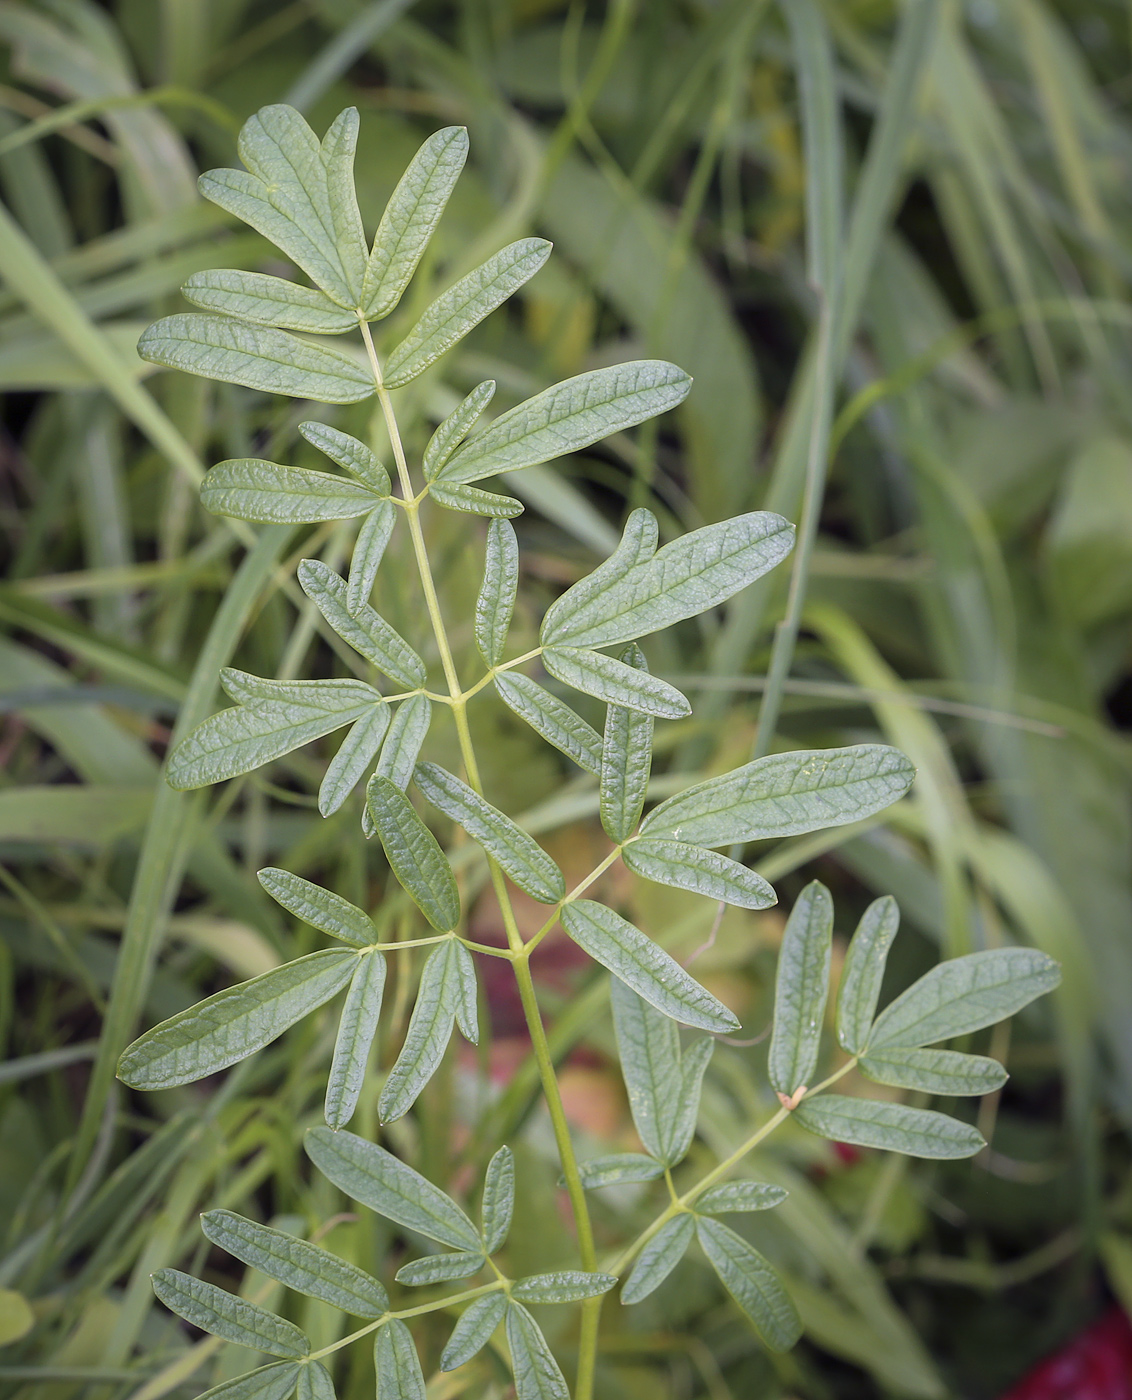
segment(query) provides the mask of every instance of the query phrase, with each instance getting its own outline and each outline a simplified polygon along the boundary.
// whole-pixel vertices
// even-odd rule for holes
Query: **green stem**
[[[491,1292],[498,1291],[506,1286],[506,1280],[497,1281],[407,1309],[389,1311],[363,1327],[312,1353],[303,1359],[303,1364],[319,1360],[374,1332],[393,1319],[403,1320],[441,1310],[456,1304],[467,1302]]]

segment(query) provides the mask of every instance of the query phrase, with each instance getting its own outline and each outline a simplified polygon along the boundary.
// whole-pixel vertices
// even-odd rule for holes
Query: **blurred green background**
[[[112,1063],[137,1028],[313,945],[260,892],[253,871],[270,860],[371,903],[382,882],[351,805],[325,823],[312,813],[324,747],[204,795],[172,794],[159,783],[159,761],[178,713],[208,713],[225,659],[267,675],[340,674],[342,665],[287,581],[296,557],[344,558],[349,527],[251,537],[197,505],[199,473],[217,458],[254,454],[317,465],[295,430],[304,405],[152,370],[132,348],[147,321],[183,306],[177,288],[193,270],[219,265],[285,271],[273,249],[196,196],[197,171],[235,163],[235,132],[261,103],[290,101],[321,131],[344,105],[361,110],[358,186],[368,230],[418,142],[441,124],[467,124],[473,155],[407,302],[383,329],[392,345],[431,295],[510,239],[534,232],[555,240],[555,256],[520,296],[400,396],[414,450],[468,387],[494,376],[503,407],[561,377],[638,354],[674,359],[696,378],[680,414],[505,484],[526,502],[518,646],[555,594],[609,551],[628,508],[649,503],[667,535],[755,507],[799,517],[815,411],[833,401],[829,475],[804,625],[780,723],[780,742],[814,747],[885,736],[919,765],[914,797],[874,822],[756,853],[786,902],[815,874],[834,888],[844,935],[873,894],[895,893],[905,920],[889,979],[898,988],[938,957],[1017,939],[1063,960],[1063,990],[978,1045],[1007,1060],[1011,1084],[979,1112],[992,1149],[969,1166],[843,1154],[787,1134],[758,1167],[793,1193],[758,1240],[787,1274],[808,1330],[796,1353],[771,1360],[694,1264],[637,1310],[608,1307],[603,1398],[993,1396],[1120,1298],[1132,1308],[1132,743],[1132,122],[1132,20],[1120,0],[609,0],[272,0],[8,0],[0,5],[0,541],[7,567],[0,600],[0,1389],[32,1400],[189,1398],[248,1364],[192,1339],[153,1303],[147,1276],[159,1265],[206,1266],[196,1212],[217,1205],[314,1225],[334,1218],[342,1199],[302,1174],[298,1137],[319,1110],[331,1034],[317,1016],[220,1083],[140,1098],[115,1091]],[[480,1057],[454,1062],[389,1140],[439,1181],[504,1135],[521,1151],[520,1243],[540,1269],[571,1253],[555,1200],[556,1169],[506,987],[486,980],[496,1038]],[[651,664],[693,696],[696,718],[659,729],[660,768],[684,780],[746,760],[786,574],[779,570],[711,623],[685,624],[651,649]],[[592,786],[486,700],[478,728],[493,798],[538,833],[567,871],[588,868],[598,835]],[[551,940],[541,969],[565,1091],[584,1148],[633,1145],[600,987]],[[766,1026],[780,917],[732,911],[696,969],[757,1034]],[[716,1054],[700,1128],[705,1147],[724,1149],[766,1106],[763,1045]],[[448,515],[430,520],[430,543],[452,617],[463,617],[479,580],[479,524]],[[708,938],[714,907],[624,884],[612,893],[686,957]],[[408,561],[391,558],[378,585],[380,610],[414,641],[424,637]],[[429,1387],[430,1400],[507,1394],[490,1355]],[[328,1243],[381,1268],[382,1223],[337,1221]],[[630,1192],[596,1207],[599,1233],[615,1240],[647,1208]],[[337,1377],[343,1400],[371,1392],[364,1355]],[[364,406],[319,414],[363,436],[374,427]],[[327,1339],[337,1317],[312,1302],[303,1325]],[[841,295],[823,344],[818,332],[833,277]]]

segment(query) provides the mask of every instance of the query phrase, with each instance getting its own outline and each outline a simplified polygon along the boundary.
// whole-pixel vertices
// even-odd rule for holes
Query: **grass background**
[[[139,1026],[313,946],[260,892],[253,871],[277,862],[370,904],[382,883],[351,806],[326,823],[312,816],[324,745],[214,793],[175,795],[158,781],[165,742],[213,709],[223,661],[269,675],[340,674],[342,665],[286,580],[297,557],[344,558],[349,527],[254,532],[201,511],[194,486],[212,460],[243,454],[316,464],[295,430],[303,405],[151,370],[132,349],[147,321],[182,306],[177,288],[191,271],[219,265],[284,271],[274,250],[195,196],[196,171],[234,162],[238,125],[263,102],[291,101],[321,130],[344,105],[361,109],[359,192],[368,229],[420,139],[452,121],[469,126],[473,155],[419,278],[384,333],[392,345],[430,296],[508,240],[531,231],[555,239],[555,257],[532,284],[399,399],[414,450],[462,392],[490,374],[504,406],[558,378],[639,353],[677,360],[697,381],[680,415],[506,484],[530,507],[518,525],[527,558],[514,642],[521,646],[554,594],[607,553],[627,509],[648,502],[668,535],[752,507],[800,514],[815,415],[832,414],[828,475],[801,639],[780,719],[780,743],[819,746],[884,736],[920,766],[914,798],[874,823],[758,853],[786,902],[815,874],[834,888],[842,936],[874,893],[896,894],[905,922],[889,978],[896,988],[936,959],[1013,938],[1047,949],[1066,969],[1058,996],[984,1039],[1010,1065],[1011,1085],[979,1112],[993,1151],[969,1166],[837,1155],[815,1140],[785,1137],[757,1166],[794,1193],[759,1240],[788,1275],[808,1327],[802,1348],[772,1363],[695,1265],[627,1316],[611,1307],[602,1396],[991,1396],[1132,1287],[1127,1127],[1132,1120],[1132,423],[1129,404],[1132,244],[1132,59],[1128,10],[1116,0],[787,0],[608,0],[377,0],[14,0],[0,5],[0,391],[0,537],[7,564],[0,602],[0,1285],[1,1387],[29,1400],[188,1397],[246,1367],[250,1358],[190,1338],[151,1302],[150,1271],[208,1264],[194,1217],[210,1205],[313,1224],[334,1219],[342,1200],[302,1172],[296,1142],[318,1111],[331,1042],[318,1017],[219,1083],[139,1099],[116,1091],[112,1063]],[[571,1249],[555,1205],[555,1171],[507,991],[486,981],[496,1037],[479,1059],[455,1060],[390,1140],[438,1180],[465,1181],[500,1135],[521,1149],[519,1267],[548,1267]],[[690,690],[696,718],[660,728],[661,768],[685,780],[746,760],[786,578],[773,574],[711,623],[684,625],[650,649],[652,666]],[[593,1150],[632,1144],[600,986],[551,941],[541,970],[575,1127]],[[477,727],[494,801],[526,818],[567,871],[593,863],[593,794],[529,733],[485,701]],[[779,918],[732,912],[696,968],[757,1033],[766,1024]],[[764,1045],[716,1054],[700,1133],[713,1148],[765,1109]],[[449,615],[461,619],[478,581],[477,525],[437,512],[429,538]],[[706,939],[715,909],[626,884],[611,892],[686,956]],[[392,551],[379,581],[380,610],[416,642],[426,636],[408,562]],[[336,1221],[327,1242],[391,1275],[381,1222]],[[430,1399],[506,1393],[490,1356],[430,1388]],[[613,1240],[643,1206],[630,1194],[598,1208],[598,1230]],[[390,1063],[412,987],[405,968],[378,1062]],[[364,1355],[337,1376],[344,1400],[373,1386]],[[364,405],[325,416],[362,437],[375,428]],[[339,1319],[311,1303],[301,1320],[327,1340]]]

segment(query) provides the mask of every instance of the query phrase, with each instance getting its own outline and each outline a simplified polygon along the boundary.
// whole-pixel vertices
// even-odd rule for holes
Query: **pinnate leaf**
[[[426,1387],[423,1373],[410,1329],[398,1319],[392,1319],[379,1329],[375,1336],[374,1353],[378,1400],[426,1400]]]
[[[891,895],[872,901],[861,917],[847,950],[839,983],[836,1010],[837,1037],[842,1047],[853,1055],[864,1050],[875,1014],[889,950],[899,928],[899,908]]]
[[[695,1231],[694,1217],[685,1211],[665,1223],[643,1247],[622,1289],[621,1298],[622,1305],[630,1305],[640,1302],[663,1283],[683,1257]]]
[[[337,894],[301,877],[276,867],[267,867],[258,872],[259,883],[273,899],[304,922],[336,938],[360,948],[368,947],[377,941],[377,931],[369,917],[360,909]]]
[[[700,1244],[724,1286],[751,1321],[765,1344],[773,1351],[782,1352],[790,1349],[800,1337],[802,1329],[796,1308],[772,1267],[748,1242],[728,1227],[711,1218],[699,1217],[696,1221],[696,1233]]]
[[[401,1051],[388,1077],[379,1101],[379,1114],[385,1123],[399,1118],[410,1108],[439,1065],[450,1039],[454,1019],[459,1021],[465,1037],[473,1042],[477,1041],[475,972],[469,953],[456,939],[441,942],[430,954],[422,970],[417,999]]]
[[[514,1376],[516,1400],[569,1400],[569,1391],[561,1371],[540,1329],[532,1316],[520,1303],[509,1302],[506,1311],[506,1332]]]
[[[321,291],[266,274],[229,269],[204,270],[192,274],[181,290],[186,299],[202,309],[261,325],[311,333],[336,334],[355,328],[358,323],[354,314],[334,301]]]
[[[651,771],[654,720],[651,715],[611,703],[607,709],[600,764],[600,817],[604,830],[618,844],[627,841],[639,824]],[[647,671],[647,663],[641,650],[634,644],[625,650],[619,658],[623,663],[642,671]]]
[[[391,494],[391,483],[387,470],[371,449],[357,439],[340,430],[316,421],[307,421],[299,424],[299,431],[308,442],[378,495],[385,498]]]
[[[510,1229],[514,1206],[514,1159],[510,1148],[504,1144],[498,1149],[489,1162],[485,1177],[482,1212],[483,1235],[486,1253],[490,1254],[500,1249],[505,1242]]]
[[[556,1304],[573,1302],[602,1295],[616,1285],[616,1276],[608,1273],[573,1270],[563,1270],[530,1276],[517,1281],[512,1286],[511,1295],[517,1302],[539,1304]]]
[[[375,706],[352,726],[326,770],[318,794],[319,813],[324,817],[331,815],[340,808],[376,759],[390,722],[390,709],[388,705]]]
[[[514,528],[504,520],[496,520],[488,526],[483,579],[475,609],[474,631],[477,648],[486,665],[493,667],[501,663],[517,596],[519,569],[518,543]]]
[[[431,721],[432,708],[427,696],[420,694],[408,698],[398,706],[384,743],[377,767],[377,773],[393,782],[401,791],[405,791],[410,780]]]
[[[461,1315],[441,1356],[440,1367],[441,1371],[452,1371],[476,1355],[488,1343],[507,1310],[507,1297],[501,1290],[484,1295],[472,1301]]]
[[[621,854],[625,865],[635,873],[654,882],[690,891],[743,908],[760,909],[773,905],[777,900],[774,890],[761,876],[739,863],[710,849],[664,838],[642,837],[627,844]]]
[[[777,1092],[789,1096],[810,1082],[818,1057],[822,1025],[829,987],[833,917],[833,901],[825,886],[814,880],[800,893],[786,925],[779,953],[776,981],[773,1027],[768,1067],[771,1084]]]
[[[774,1208],[787,1198],[788,1191],[776,1185],[748,1180],[738,1180],[717,1185],[702,1193],[694,1202],[694,1208],[699,1214],[714,1215],[736,1212],[748,1212]]]
[[[451,414],[441,422],[426,447],[423,457],[423,468],[426,481],[432,482],[453,453],[470,431],[493,397],[496,389],[496,382],[488,379],[473,389]]]
[[[286,1358],[304,1358],[310,1351],[309,1339],[297,1327],[263,1308],[213,1285],[171,1268],[162,1268],[152,1275],[152,1284],[157,1297],[172,1311],[190,1323],[221,1338],[255,1350]]]
[[[465,1252],[461,1252],[430,1255],[410,1262],[400,1268],[396,1275],[397,1281],[408,1286],[423,1286],[464,1279],[472,1276],[484,1267],[485,1259],[482,1251]]]
[[[664,1163],[650,1156],[636,1153],[620,1153],[600,1156],[579,1164],[579,1171],[584,1189],[594,1189],[621,1184],[651,1181],[663,1176],[665,1169]]]
[[[494,679],[496,691],[507,706],[524,720],[551,745],[565,754],[585,770],[596,775],[601,771],[602,740],[592,726],[562,701],[530,678],[517,672],[505,671],[497,674]]]
[[[361,603],[354,611],[348,606],[348,582],[321,561],[303,559],[298,568],[299,583],[334,631],[376,667],[394,680],[410,689],[422,686],[427,675],[424,663],[411,646],[367,603]]]
[[[363,1086],[367,1065],[378,1025],[386,976],[386,961],[380,952],[372,950],[360,958],[346,995],[335,1044],[325,1097],[324,1115],[328,1125],[336,1130],[345,1126],[353,1115]]]
[[[578,690],[611,704],[626,707],[657,718],[679,719],[691,713],[691,707],[685,696],[669,683],[602,653],[582,648],[553,646],[543,649],[542,660],[547,671],[558,679]]]
[[[944,1050],[896,1047],[865,1054],[859,1062],[860,1069],[867,1077],[875,1082],[923,1092],[957,1096],[980,1095],[996,1091],[1002,1087],[1008,1076],[1002,1065],[992,1058]]]
[[[976,1128],[938,1112],[908,1107],[904,1105],[832,1094],[824,1094],[802,1101],[792,1116],[804,1127],[819,1136],[860,1146],[884,1149],[918,1157],[947,1160],[973,1156],[987,1144]]]
[[[213,513],[259,523],[311,523],[356,517],[372,510],[379,505],[379,498],[369,487],[341,476],[283,465],[260,459],[247,458],[222,461],[208,470],[201,487],[201,501]]]
[[[470,485],[436,482],[430,485],[430,495],[436,503],[446,508],[467,514],[503,520],[515,518],[523,513],[523,504],[515,498],[491,492]]]
[[[446,856],[405,795],[391,780],[378,773],[371,779],[367,788],[367,803],[370,814],[394,874],[433,926],[440,932],[449,932],[460,920],[459,891]]]
[[[351,613],[358,613],[363,606],[369,604],[375,580],[396,521],[397,508],[388,500],[382,502],[365,517],[357,535],[351,557],[348,578],[346,604]]]

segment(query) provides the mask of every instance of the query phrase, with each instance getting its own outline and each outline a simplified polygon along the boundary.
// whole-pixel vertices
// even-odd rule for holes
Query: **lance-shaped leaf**
[[[367,788],[367,806],[391,867],[398,880],[434,927],[442,933],[454,929],[460,918],[459,892],[448,859],[403,792],[389,779],[378,773],[370,781]]]
[[[621,1153],[600,1156],[579,1164],[579,1173],[584,1188],[588,1190],[623,1184],[651,1181],[664,1175],[665,1164],[652,1157],[636,1153]]]
[[[804,1101],[794,1110],[793,1117],[804,1127],[819,1136],[860,1146],[884,1149],[923,1158],[956,1159],[973,1156],[987,1144],[976,1128],[938,1112],[908,1107],[904,1105],[832,1094],[823,1094]]]
[[[514,1159],[510,1148],[505,1145],[499,1148],[489,1162],[485,1177],[482,1210],[483,1239],[486,1252],[490,1254],[500,1249],[505,1242],[511,1226],[514,1204]]]
[[[664,838],[642,837],[627,844],[621,854],[625,865],[636,874],[658,883],[687,890],[743,908],[762,909],[777,903],[777,896],[771,886],[758,874],[728,857],[706,848]]]
[[[337,334],[357,327],[357,317],[349,310],[336,303],[320,290],[303,286],[281,278],[259,273],[228,269],[216,269],[193,273],[181,289],[185,298],[200,308],[264,326],[321,334]]]
[[[300,1368],[295,1391],[296,1400],[337,1400],[332,1377],[326,1367],[320,1361],[311,1361]]]
[[[337,894],[301,877],[276,867],[268,867],[258,871],[258,880],[267,893],[283,907],[307,924],[359,948],[367,947],[377,941],[377,932],[373,923],[363,911]]]
[[[564,1270],[534,1275],[518,1280],[512,1285],[511,1296],[520,1303],[547,1304],[569,1303],[603,1295],[616,1285],[616,1276],[608,1273],[573,1270]]]
[[[631,836],[640,820],[651,770],[654,721],[650,715],[616,705],[610,705],[607,710],[600,766],[600,816],[603,827],[612,840],[621,844]],[[635,644],[623,651],[620,661],[641,671],[647,671],[647,663],[641,650]]]
[[[463,513],[498,519],[512,519],[523,513],[524,508],[521,502],[514,498],[486,491],[474,486],[437,482],[430,485],[430,495],[438,505]]]
[[[865,1054],[859,1062],[859,1068],[867,1077],[875,1082],[923,1092],[961,1096],[981,1095],[999,1090],[1009,1077],[1000,1062],[991,1058],[944,1050],[896,1047]]]
[[[320,1246],[250,1220],[228,1210],[211,1210],[201,1216],[202,1231],[210,1241],[250,1267],[257,1269],[303,1295],[322,1300],[354,1316],[376,1318],[388,1309],[388,1297],[381,1284],[362,1270]]]
[[[381,497],[387,497],[392,492],[388,472],[372,450],[359,440],[340,430],[316,421],[307,421],[299,424],[299,430],[303,437],[325,455]]]
[[[453,412],[440,423],[426,447],[423,457],[423,469],[426,481],[432,482],[452,454],[464,439],[494,396],[496,385],[495,380],[487,380],[473,389]]]
[[[548,742],[588,772],[597,775],[601,769],[602,747],[601,738],[593,727],[567,705],[536,682],[518,672],[504,671],[494,677],[494,687],[504,703]]]
[[[486,1261],[482,1250],[431,1255],[408,1263],[400,1268],[395,1276],[397,1281],[408,1286],[422,1286],[465,1279],[479,1272],[484,1266]]]
[[[398,1319],[392,1319],[377,1331],[374,1346],[374,1357],[379,1400],[426,1400],[426,1387],[423,1373],[410,1329]]]
[[[397,509],[391,501],[383,501],[365,517],[359,530],[351,557],[347,585],[346,606],[351,613],[358,613],[370,600],[375,580],[396,520]]]
[[[532,277],[546,261],[552,246],[547,240],[528,238],[508,245],[465,276],[429,305],[406,338],[392,350],[384,366],[383,377],[387,388],[398,387],[415,378]]]
[[[708,1215],[717,1215],[735,1212],[743,1213],[774,1208],[787,1198],[788,1192],[779,1186],[748,1180],[739,1180],[720,1184],[710,1188],[694,1200],[694,1207],[697,1213]]]
[[[358,131],[358,113],[353,107],[341,112],[321,143],[297,110],[281,103],[263,107],[243,124],[237,150],[247,170],[215,169],[199,177],[200,193],[263,234],[344,307],[357,307],[366,259],[365,242],[353,184],[353,163]]]
[[[457,822],[480,844],[518,886],[540,902],[552,904],[565,897],[565,881],[557,865],[528,834],[454,775],[433,763],[418,763],[414,772],[414,781],[426,800]]]
[[[497,473],[515,471],[573,452],[677,406],[687,395],[691,382],[687,374],[674,365],[658,360],[639,360],[588,372],[557,384],[502,414],[484,431],[455,451],[436,478],[454,482],[472,482]]]
[[[427,696],[417,694],[402,702],[396,710],[383,746],[377,767],[377,773],[391,781],[403,792],[408,786],[431,721],[432,708]]]
[[[670,837],[708,847],[798,834],[857,821],[884,809],[905,794],[916,774],[909,760],[895,748],[866,744],[837,749],[790,752],[763,757],[719,777],[706,780],[661,803],[642,822],[642,834]]]
[[[259,1351],[286,1358],[304,1358],[310,1351],[310,1340],[297,1327],[263,1308],[213,1285],[171,1268],[162,1268],[152,1275],[152,1284],[157,1297],[172,1311],[195,1326],[223,1339]]]
[[[454,1019],[458,1021],[466,1038],[474,1043],[478,1038],[475,975],[469,952],[456,939],[438,945],[430,954],[422,970],[417,999],[401,1051],[389,1074],[379,1101],[379,1112],[383,1122],[393,1121],[408,1111],[439,1065],[450,1039]]]
[[[417,266],[467,158],[468,136],[464,127],[447,127],[432,134],[418,151],[396,187],[383,214],[365,270],[361,301],[367,319],[381,319],[394,309]]]
[[[349,1132],[316,1127],[306,1132],[305,1151],[318,1170],[350,1197],[388,1219],[457,1250],[475,1252],[481,1247],[478,1232],[461,1208],[441,1190],[385,1149]]]
[[[1002,948],[967,955],[943,963],[930,970],[881,1013],[868,1036],[869,1051],[891,1046],[912,1047],[970,1033],[1012,1015],[1037,997],[1055,988],[1060,982],[1060,967],[1052,958],[1036,949]]]
[[[488,527],[483,578],[475,609],[474,633],[477,647],[486,665],[493,667],[501,663],[517,596],[519,571],[519,558],[517,538],[513,527],[506,520],[495,520]]]
[[[475,1356],[488,1343],[507,1310],[507,1295],[500,1290],[485,1295],[472,1301],[461,1315],[441,1356],[439,1368],[443,1371],[454,1370]]]
[[[554,603],[544,618],[540,636],[544,646],[601,647],[629,641],[704,612],[735,594],[782,560],[793,546],[794,528],[780,516],[767,512],[753,512],[681,536],[600,589],[575,585]]]
[[[386,973],[386,963],[382,954],[374,949],[361,957],[347,992],[339,1025],[325,1096],[324,1116],[328,1125],[336,1130],[345,1126],[353,1115],[360,1095],[381,1009]]]
[[[675,1165],[685,1157],[694,1135],[703,1076],[715,1043],[709,1040],[694,1042],[682,1053],[677,1025],[626,987],[615,983],[612,992],[615,1030],[622,1070],[634,1123],[647,1151],[667,1168]]]
[[[285,701],[257,701],[252,705],[239,705],[215,714],[194,729],[177,747],[168,759],[166,774],[168,783],[177,790],[196,788],[246,773],[367,715],[375,707],[386,706],[379,692],[359,680],[289,682],[295,696]]]
[[[833,901],[825,886],[814,880],[801,892],[787,922],[779,952],[768,1072],[772,1086],[778,1093],[790,1096],[810,1082],[818,1057],[822,1025],[829,987],[833,917]]]
[[[353,611],[348,607],[348,582],[321,561],[303,559],[298,567],[298,579],[302,587],[337,634],[363,656],[392,679],[410,689],[423,685],[427,674],[424,663],[412,647],[367,603],[362,603]]]
[[[386,704],[374,707],[352,726],[326,770],[318,794],[319,813],[325,818],[339,809],[376,759],[390,721],[390,707]]]
[[[213,513],[260,523],[311,523],[356,517],[374,509],[379,503],[379,497],[368,487],[342,476],[283,465],[260,459],[248,458],[222,461],[208,470],[201,487],[201,501]]]
[[[581,648],[550,647],[543,650],[542,661],[547,671],[558,679],[578,690],[614,705],[619,705],[659,718],[677,719],[691,714],[691,707],[685,696],[670,684],[602,653]]]
[[[802,1328],[796,1308],[772,1267],[748,1242],[728,1227],[713,1219],[701,1217],[696,1219],[696,1232],[700,1245],[724,1286],[751,1321],[765,1344],[773,1351],[782,1352],[790,1349],[800,1337]]]
[[[293,1361],[281,1361],[259,1368],[236,1379],[221,1383],[202,1393],[198,1400],[286,1400],[295,1389],[297,1381],[319,1363],[309,1363],[301,1365]],[[300,1395],[300,1400],[306,1399]]]
[[[342,989],[353,975],[358,955],[346,949],[325,949],[221,991],[150,1029],[124,1051],[118,1063],[118,1077],[131,1088],[150,1090],[170,1088],[195,1081],[222,1070],[258,1051]]]
[[[570,1400],[569,1391],[561,1371],[540,1329],[531,1314],[519,1303],[509,1301],[506,1311],[506,1331],[515,1385],[516,1400]]]
[[[872,902],[861,917],[847,950],[839,982],[836,1009],[837,1034],[840,1045],[851,1054],[858,1054],[864,1050],[875,1013],[883,979],[888,953],[899,926],[899,908],[892,896],[885,896]]]
[[[682,1212],[664,1224],[642,1249],[621,1291],[622,1305],[630,1305],[640,1302],[663,1283],[683,1257],[694,1233],[695,1225],[693,1214]]]
[[[355,360],[340,351],[296,337],[285,331],[251,324],[231,318],[202,313],[181,313],[157,320],[141,334],[137,353],[144,359],[163,366],[262,391],[328,403],[355,403],[375,393],[372,375]]]

